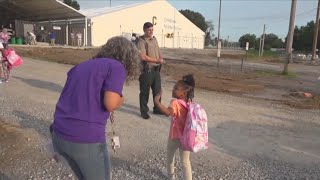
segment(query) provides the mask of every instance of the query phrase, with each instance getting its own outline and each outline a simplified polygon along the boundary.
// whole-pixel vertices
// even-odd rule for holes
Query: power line
[[[240,29],[245,29],[254,28],[261,27],[261,25],[257,25],[253,26],[233,26],[229,28]],[[302,12],[296,15],[296,17],[300,16],[301,18],[301,15],[309,15],[309,14],[314,12],[314,10],[318,9],[316,8],[312,8],[312,9],[305,11]],[[281,18],[279,19],[278,19],[274,21],[271,23],[266,23],[267,26],[268,24],[270,28],[270,25],[274,24],[287,20],[289,20],[289,18]],[[258,19],[256,20],[260,20],[262,19]]]
[[[279,16],[287,16],[287,15],[283,13],[279,14],[281,13],[277,14],[273,14],[272,16],[257,16],[241,18],[226,18],[222,19],[225,21],[227,20],[228,22],[233,21],[256,21],[260,20],[258,21],[269,19],[277,19],[278,21]],[[310,13],[315,11],[318,8],[313,8],[308,10],[307,10],[297,14],[296,16],[300,16],[301,15]],[[286,19],[285,20],[290,19],[287,17],[281,17],[280,20]]]
[[[250,25],[246,25],[244,26],[237,26],[227,27],[230,29],[244,30],[245,29],[255,29],[253,33],[252,31],[250,34],[254,34],[256,35],[262,33],[257,29],[261,27],[261,25],[256,25],[252,26]],[[281,22],[288,20],[290,19],[288,18],[280,18],[268,23],[266,23],[267,26],[266,28],[270,33],[273,28],[274,30],[274,25]],[[316,13],[314,12],[318,9],[317,8],[314,8],[307,10],[301,12],[297,14],[296,15],[296,19],[303,17],[307,15],[310,15],[312,13]],[[286,36],[286,34],[285,35],[281,35],[278,37],[282,36]],[[264,20],[262,19],[256,19],[259,20]],[[236,33],[239,34],[240,36],[240,33]],[[236,36],[235,34],[234,37]]]
[[[306,15],[313,13],[314,13],[314,11],[318,8],[312,8],[312,9],[304,11],[298,14],[296,14],[296,17],[303,15],[307,14]],[[289,19],[287,16],[286,18],[282,18],[278,20],[273,21],[274,24],[275,22],[278,23],[286,20],[290,20]]]

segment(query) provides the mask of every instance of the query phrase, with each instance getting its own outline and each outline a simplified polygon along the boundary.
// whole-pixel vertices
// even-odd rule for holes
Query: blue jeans
[[[52,140],[55,151],[65,158],[73,171],[79,180],[111,180],[111,165],[106,143],[94,143],[88,144],[74,143],[63,139],[57,135],[53,131],[52,136]]]

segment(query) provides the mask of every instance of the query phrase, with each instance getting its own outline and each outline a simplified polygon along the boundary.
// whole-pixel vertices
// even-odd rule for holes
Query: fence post
[[[242,57],[241,64],[241,72],[243,72],[243,63],[244,59]]]

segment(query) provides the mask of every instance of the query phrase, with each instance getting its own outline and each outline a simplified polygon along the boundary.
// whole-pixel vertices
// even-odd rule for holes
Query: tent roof
[[[58,0],[0,0],[0,17],[4,17],[7,19],[17,19],[31,21],[39,21],[56,20],[67,19],[84,18],[85,15],[71,7],[65,4]]]
[[[82,13],[89,18],[91,18],[99,16],[110,13],[118,11],[129,8],[137,6],[146,3],[135,3],[133,4],[126,5],[122,5],[111,7],[94,8],[90,9],[80,10],[81,14]]]

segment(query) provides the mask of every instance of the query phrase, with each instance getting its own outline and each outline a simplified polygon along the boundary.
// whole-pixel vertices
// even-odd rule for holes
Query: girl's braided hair
[[[194,78],[192,74],[189,74],[184,76],[183,75],[182,80],[185,86],[185,90],[187,91],[187,100],[190,101],[188,100],[192,101],[194,97],[194,94],[195,82]]]

